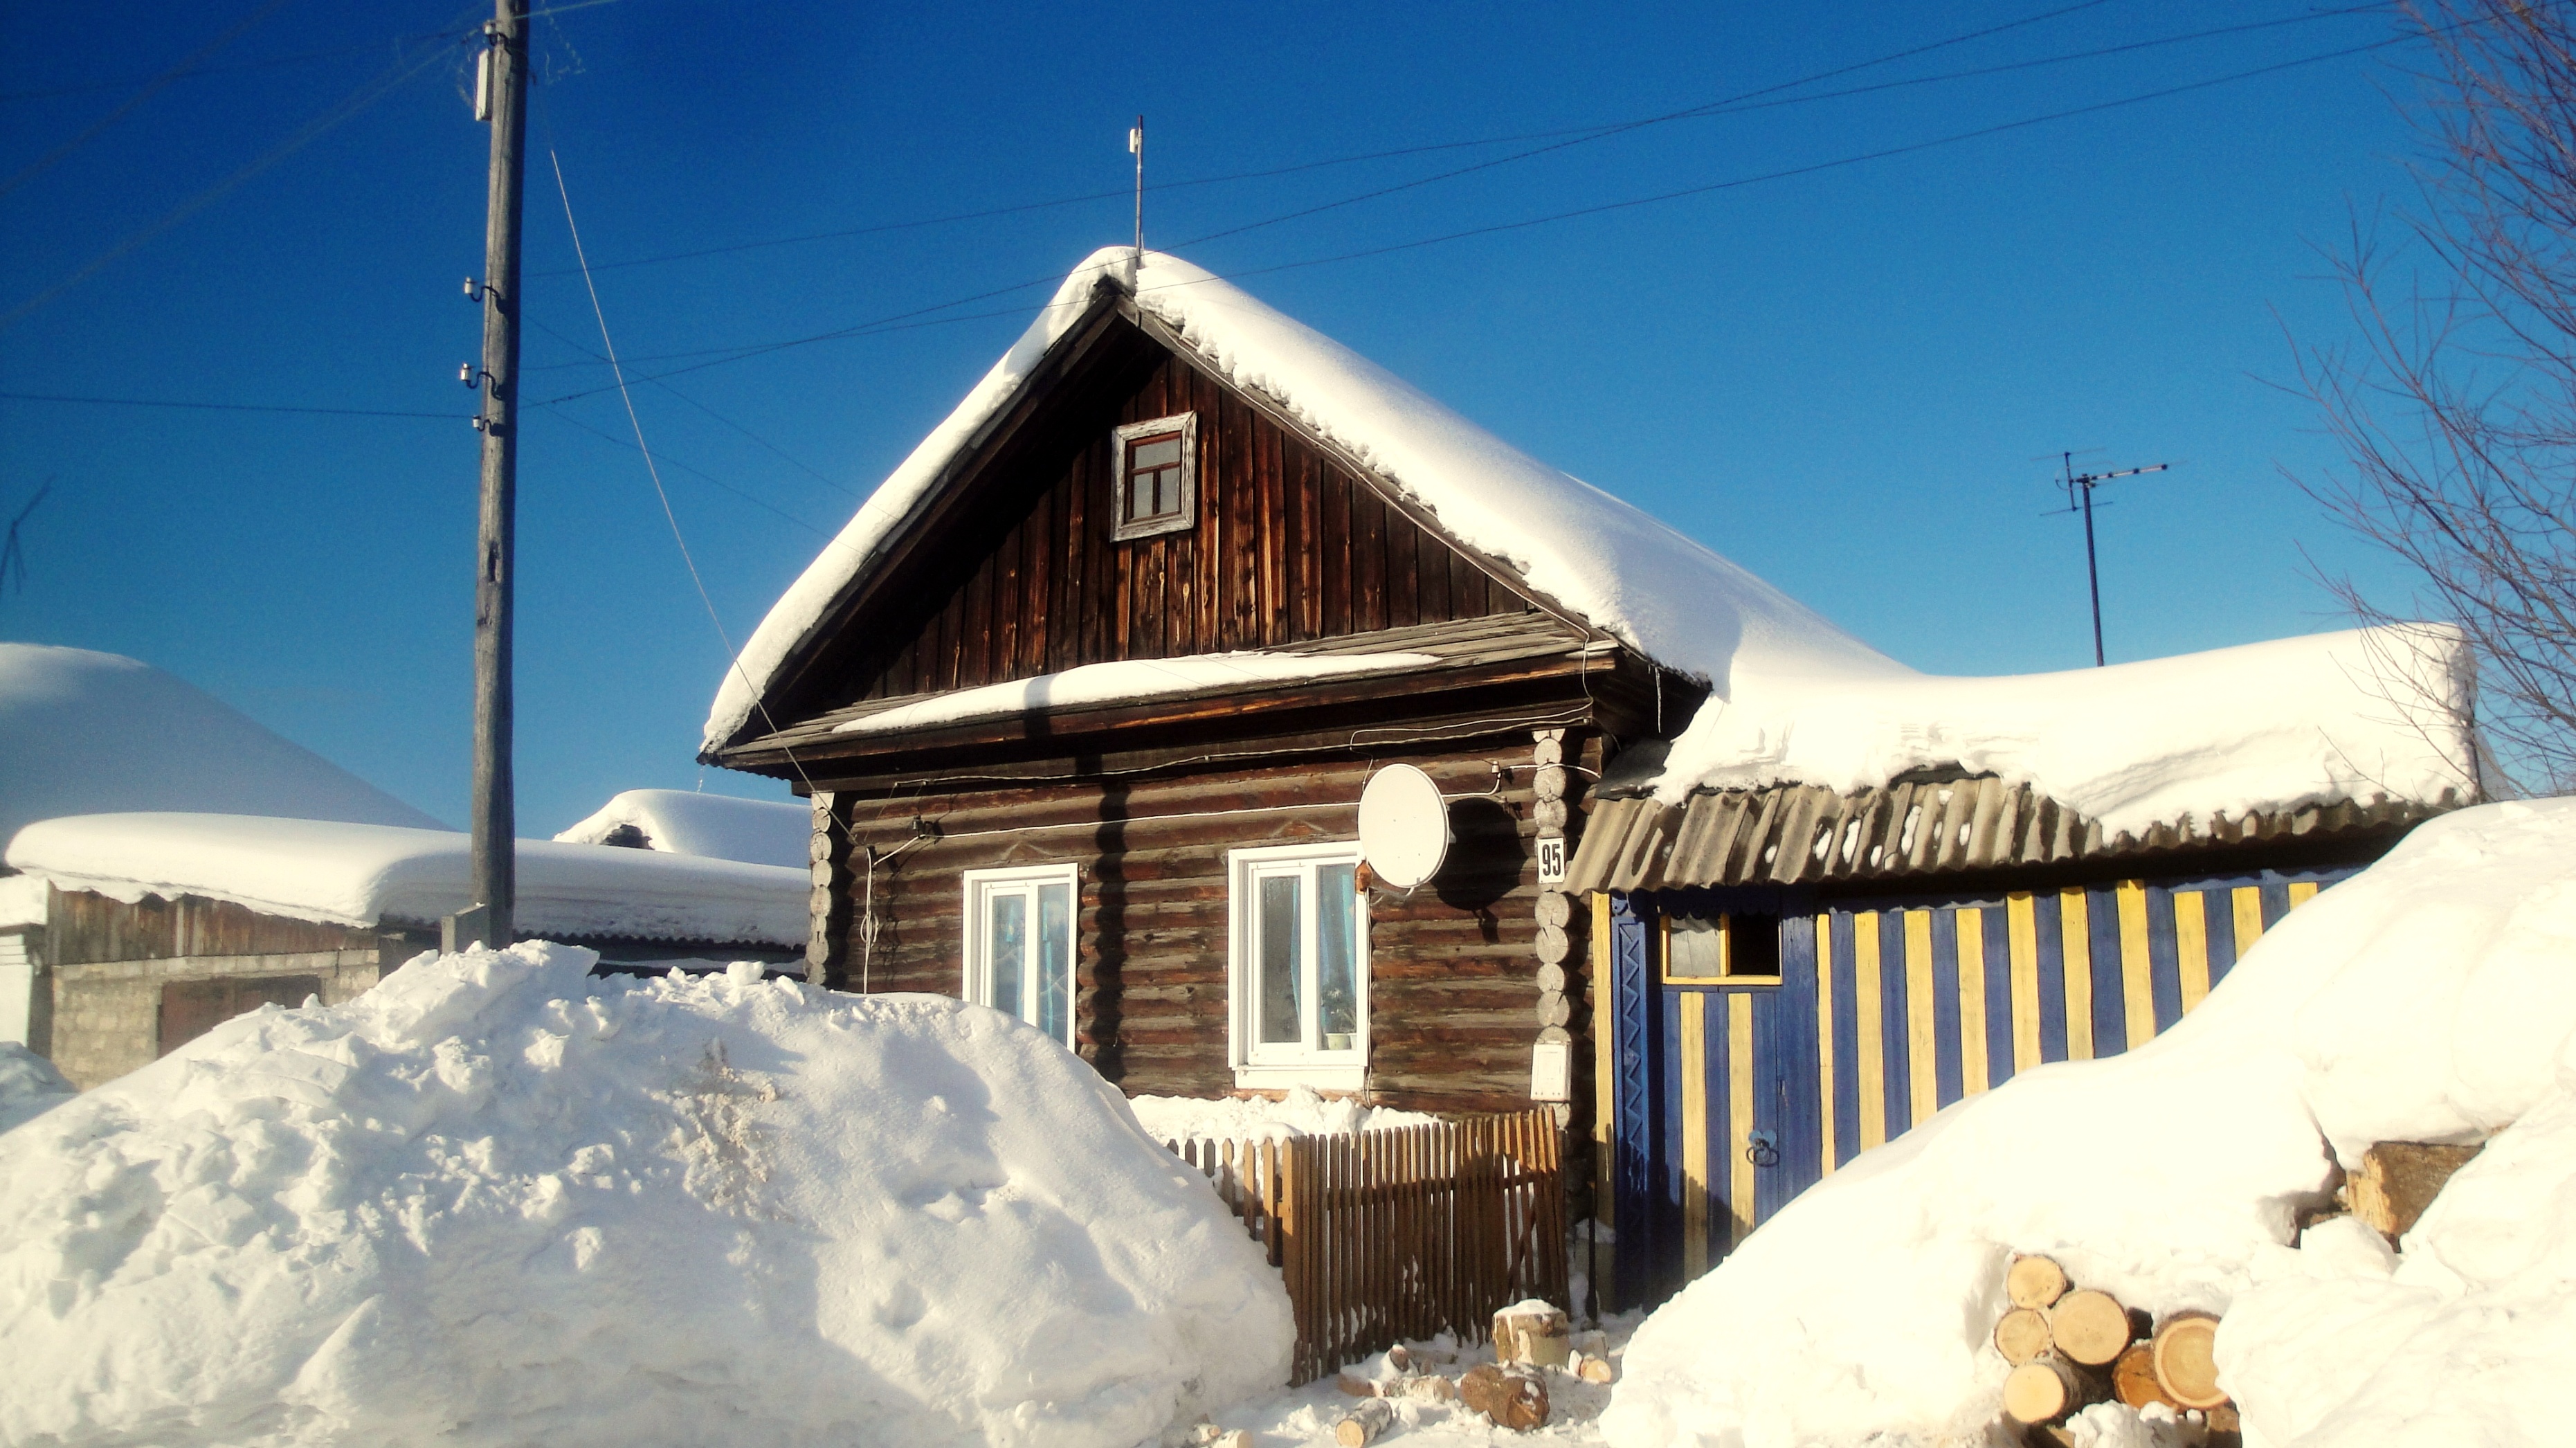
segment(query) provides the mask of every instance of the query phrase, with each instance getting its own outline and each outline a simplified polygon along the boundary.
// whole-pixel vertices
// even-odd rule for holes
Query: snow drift
[[[130,657],[72,648],[0,642],[0,846],[27,822],[59,816],[134,810],[175,810],[256,814],[437,829],[440,822],[272,731],[194,686]]]
[[[637,845],[658,852],[715,858],[805,871],[809,865],[814,815],[805,802],[755,800],[668,789],[643,789],[621,792],[595,813],[552,837],[557,843]],[[629,826],[641,839],[618,837]]]
[[[833,996],[741,966],[718,978],[587,979],[588,951],[525,944],[505,952],[419,957],[351,1004],[237,1017],[165,1059],[0,1135],[0,1442],[29,1443],[997,1444],[1127,1448],[1181,1418],[1284,1383],[1293,1328],[1279,1281],[1204,1183],[1141,1135],[1117,1094],[1071,1054],[1001,1013],[946,998]]]
[[[2576,799],[2468,809],[2422,826],[2384,860],[2289,916],[2174,1030],[2126,1056],[2034,1069],[1858,1159],[1795,1202],[1640,1329],[1603,1428],[1619,1444],[1763,1445],[1972,1435],[1995,1417],[2004,1364],[1987,1344],[2010,1251],[2050,1252],[2080,1281],[2158,1314],[2191,1306],[2223,1312],[2219,1359],[2254,1446],[2554,1441],[2576,1360],[2576,958]],[[2472,1141],[2499,1131],[2391,1258],[2357,1225],[2314,1230],[2291,1249],[2293,1210],[2327,1192],[2333,1166],[2380,1140]]]

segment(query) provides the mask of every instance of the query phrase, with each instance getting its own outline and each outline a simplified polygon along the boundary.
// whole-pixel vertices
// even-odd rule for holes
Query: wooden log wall
[[[55,891],[50,904],[45,959],[55,966],[96,962],[286,954],[378,949],[376,929],[299,921],[256,912],[236,904],[192,896],[168,899],[152,895],[132,904],[87,891]]]
[[[890,612],[884,648],[857,668],[851,700],[967,688],[1100,662],[1220,652],[1531,609],[1527,601],[1425,530],[1233,390],[1139,337],[1141,375],[1105,405],[1076,397],[1051,424],[1057,441],[1018,456],[1041,457],[1025,487],[1005,487],[941,552],[911,613]],[[1198,416],[1197,514],[1191,529],[1127,542],[1113,541],[1114,425],[1186,413]]]
[[[1375,891],[1368,907],[1370,1097],[1412,1110],[1526,1110],[1539,962],[1528,734],[1525,730],[1432,751],[1246,766],[1170,777],[967,790],[873,801],[837,796],[848,834],[832,879],[855,907],[826,979],[846,990],[961,992],[964,870],[1070,861],[1081,866],[1076,984],[1077,1049],[1130,1094],[1222,1095],[1235,1087],[1228,1052],[1229,849],[1355,838],[1359,791],[1372,768],[1400,760],[1422,766],[1452,800],[1452,864],[1408,898]],[[876,931],[871,945],[862,909],[873,850]],[[936,827],[936,837],[914,845],[916,817]],[[1497,791],[1493,764],[1510,770]]]

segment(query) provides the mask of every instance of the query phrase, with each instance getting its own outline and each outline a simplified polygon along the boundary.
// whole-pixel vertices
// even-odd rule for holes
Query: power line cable
[[[586,290],[600,329],[605,353],[617,382],[619,395],[660,505],[690,578],[734,670],[752,696],[754,705],[774,735],[779,728],[754,684],[718,615],[687,545],[640,422],[615,351],[596,288],[590,276],[558,155],[550,146],[549,153],[577,259],[581,264]],[[815,787],[792,752],[782,745],[780,750],[804,782],[809,797]]]
[[[750,492],[725,481],[714,474],[663,453],[659,457],[661,462],[686,473],[775,515],[793,525],[827,539],[835,537],[831,531],[793,514]],[[591,425],[562,409],[554,409],[545,414],[549,417],[620,448],[632,449],[636,445],[632,441]]]
[[[71,395],[0,390],[0,399],[57,403],[168,409],[403,418],[427,418],[451,421],[467,420],[466,413],[250,404],[222,402]]]
[[[1211,186],[1414,155],[1540,140],[1576,145],[1671,121],[1733,114],[2065,64],[2237,34],[2390,10],[2385,0],[2033,58],[1755,103],[1756,98],[2067,14],[2065,10],[2051,11],[1906,51],[1659,116],[1390,149],[1215,176],[1151,183],[1145,189],[1152,193]],[[757,240],[594,264],[594,272],[645,266],[793,245],[932,227],[1130,197],[1131,190],[1121,189],[930,217]],[[1559,149],[1551,146],[1327,204],[1326,209]],[[1311,212],[1300,212],[1251,224],[1250,229]],[[534,276],[570,274],[564,269],[530,273]]]
[[[92,125],[0,183],[0,196],[5,196],[117,123],[196,65],[216,53],[285,4],[288,0],[271,0],[224,31],[172,67],[146,82],[130,97]]]
[[[1366,258],[1829,171],[2130,106],[2409,43],[2419,36],[2403,35],[2127,96],[1976,128],[1926,140],[1743,177],[1461,230],[1389,245],[1211,275],[1209,280],[1229,280]],[[817,334],[720,350],[723,355],[636,379],[648,382],[812,344],[925,325],[971,320],[967,315],[918,321],[934,313],[1042,285],[1061,284],[1062,274],[1051,275]],[[593,386],[562,394],[537,405],[548,406],[611,390]],[[977,315],[1013,315],[1045,310],[1043,305]]]
[[[434,48],[417,61],[397,63],[306,124],[268,152],[107,249],[87,263],[0,316],[0,330],[5,330],[48,302],[224,196],[369,107],[442,58],[444,49]]]

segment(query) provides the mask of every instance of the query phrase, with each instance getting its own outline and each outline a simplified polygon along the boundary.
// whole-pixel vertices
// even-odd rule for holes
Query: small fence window
[[[1734,913],[1702,917],[1664,917],[1663,977],[1666,984],[1695,985],[1775,983],[1780,979],[1780,920],[1778,916]]]
[[[1116,478],[1114,539],[1124,540],[1186,530],[1194,524],[1196,463],[1195,450],[1196,414],[1181,415],[1121,426],[1114,431]]]
[[[1078,870],[1070,864],[965,872],[965,998],[1020,1017],[1071,1049],[1074,1045],[1075,910],[1078,898]]]
[[[1238,1085],[1303,1083],[1354,1090],[1363,1084],[1366,1056],[1367,996],[1366,929],[1356,874],[1359,858],[1355,844],[1237,850],[1231,853],[1233,1055]]]

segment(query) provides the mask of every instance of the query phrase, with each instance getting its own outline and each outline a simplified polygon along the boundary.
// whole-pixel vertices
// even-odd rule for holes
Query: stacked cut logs
[[[1535,1299],[1498,1311],[1492,1320],[1496,1362],[1474,1365],[1453,1380],[1442,1371],[1456,1356],[1441,1349],[1396,1345],[1385,1355],[1395,1377],[1377,1380],[1344,1372],[1337,1380],[1339,1391],[1361,1401],[1335,1424],[1335,1440],[1344,1448],[1365,1448],[1398,1421],[1389,1399],[1456,1404],[1504,1428],[1525,1433],[1549,1424],[1551,1401],[1546,1371],[1553,1369],[1595,1384],[1608,1384],[1615,1377],[1604,1334],[1598,1331],[1575,1333],[1562,1309]]]
[[[2205,1413],[2214,1442],[2232,1438],[2236,1426],[2233,1405],[2217,1383],[2212,1347],[2218,1319],[2206,1312],[2180,1311],[2153,1325],[2105,1291],[2077,1288],[2057,1262],[2041,1255],[2021,1255],[2008,1268],[2005,1285],[2010,1307],[1996,1323],[1992,1341],[2011,1368],[2003,1389],[2003,1411],[2038,1439],[2065,1440],[2060,1424],[2090,1403],[2113,1400],[2141,1409],[2153,1403]]]

